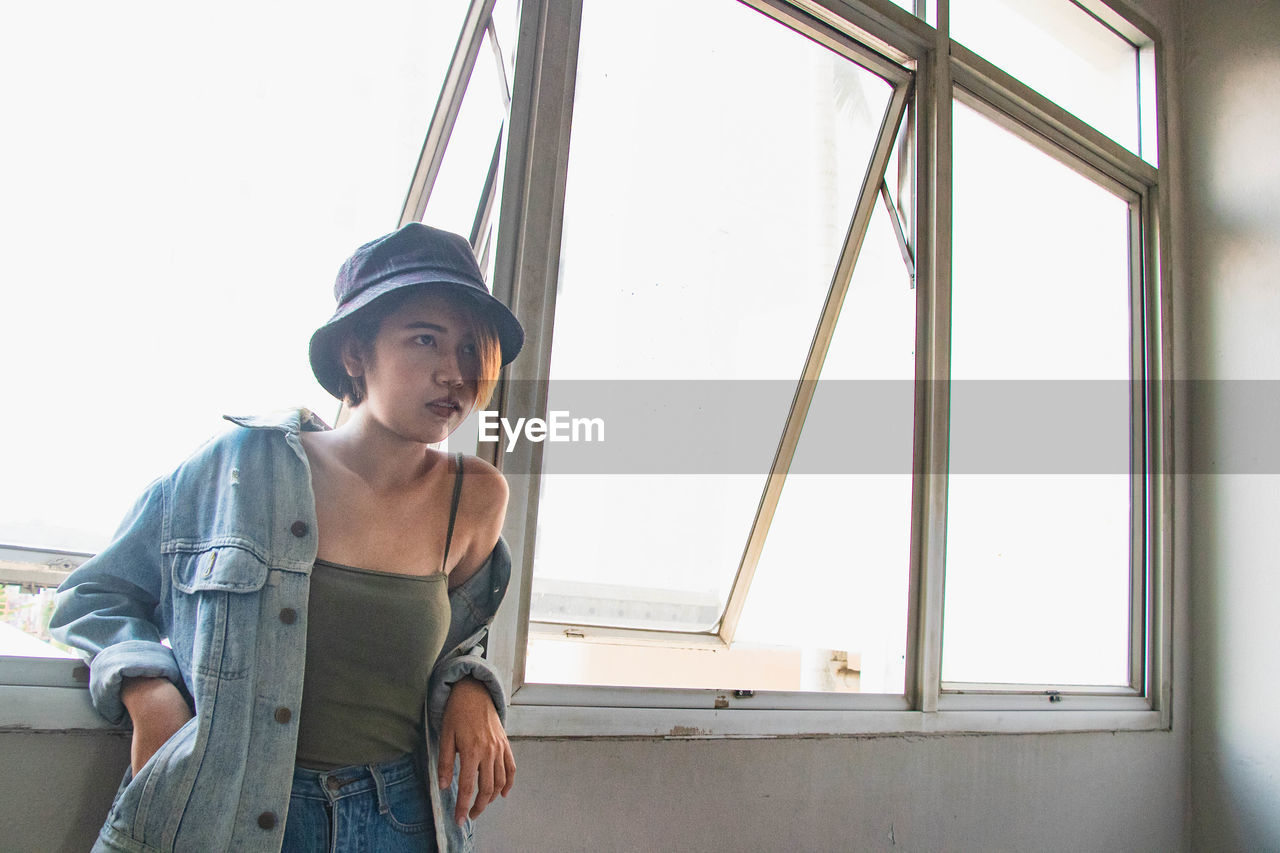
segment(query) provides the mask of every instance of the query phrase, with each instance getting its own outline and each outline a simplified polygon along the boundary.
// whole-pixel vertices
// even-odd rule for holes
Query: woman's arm
[[[131,767],[135,775],[166,741],[194,715],[177,687],[165,677],[125,677],[120,695],[132,721]]]
[[[449,589],[455,589],[464,584],[485,564],[492,552],[502,531],[509,494],[509,487],[501,472],[485,461],[474,457],[465,457],[464,466],[465,476],[459,506],[459,518],[464,520],[468,531],[464,553],[449,575]]]
[[[454,818],[460,825],[468,814],[473,820],[499,795],[506,797],[514,782],[516,765],[502,722],[505,711],[505,693],[494,669],[476,648],[448,662],[436,682],[436,690],[444,696],[431,704],[443,708],[439,762],[439,784],[443,789],[451,785],[456,755],[459,773],[459,788]],[[462,559],[450,574],[450,588],[458,588],[476,575],[490,561],[498,545],[509,493],[506,481],[497,469],[480,459],[466,459],[466,484],[459,512],[473,531]]]
[[[50,625],[52,635],[83,653],[90,662],[90,693],[96,709],[107,719],[116,724],[124,718],[126,708],[122,695],[126,680],[133,678],[157,678],[165,680],[180,695],[181,673],[171,650],[161,642],[165,633],[156,620],[157,607],[167,588],[161,566],[160,547],[163,506],[163,484],[158,480],[144,493],[122,525],[112,543],[69,575],[60,587]]]
[[[511,747],[490,695],[489,689],[473,678],[467,677],[454,685],[447,702],[442,726],[439,760],[439,784],[442,789],[451,785],[456,755],[459,767],[459,787],[454,819],[460,825],[468,814],[473,820],[500,795],[506,797],[514,783],[516,767]]]
[[[120,722],[127,710],[133,725],[131,764],[134,774],[193,715],[178,685],[182,677],[171,650],[161,642],[164,632],[154,616],[166,589],[160,558],[160,534],[163,510],[163,486],[158,480],[144,493],[107,548],[73,572],[60,587],[50,627],[54,636],[83,652],[90,659],[90,693],[97,710],[111,722]]]

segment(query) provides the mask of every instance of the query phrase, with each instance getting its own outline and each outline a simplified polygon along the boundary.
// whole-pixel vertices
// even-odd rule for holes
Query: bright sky
[[[333,312],[332,279],[352,248],[395,227],[466,3],[383,0],[364,4],[241,2],[208,5],[162,2],[101,3],[75,0],[56,4],[26,3],[7,8],[0,44],[7,131],[0,140],[1,227],[9,308],[0,314],[0,352],[9,366],[6,395],[11,410],[0,446],[0,542],[93,550],[103,545],[140,490],[221,428],[219,415],[307,405],[331,422],[338,405],[312,379],[305,354],[309,334]]]

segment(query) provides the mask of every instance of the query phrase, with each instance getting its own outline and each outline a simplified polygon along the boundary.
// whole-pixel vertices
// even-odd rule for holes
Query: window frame
[[[913,479],[908,675],[903,695],[829,694],[525,684],[523,663],[529,632],[529,602],[541,467],[541,444],[526,442],[488,460],[503,467],[512,489],[504,533],[512,547],[513,573],[508,598],[493,627],[489,653],[508,685],[511,704],[507,726],[515,736],[593,736],[729,737],[890,732],[1144,730],[1169,727],[1171,491],[1171,402],[1162,381],[1169,364],[1167,273],[1161,224],[1169,216],[1159,170],[947,36],[947,0],[938,1],[936,30],[887,0],[740,0],[810,37],[852,39],[916,76],[910,100],[915,124],[914,241],[917,280],[916,475]],[[1136,330],[1131,400],[1134,422],[1130,686],[1116,688],[1039,685],[960,685],[941,682],[941,637],[947,477],[921,475],[920,471],[947,471],[951,207],[951,111],[953,98],[970,104],[1084,175],[1130,200],[1131,260]],[[501,408],[505,417],[544,417],[582,0],[523,0],[494,289],[524,322],[534,348],[506,370]],[[1089,1],[1088,8],[1131,40],[1150,64],[1163,68],[1156,28],[1130,10]],[[626,630],[578,626],[596,636],[624,637]],[[1164,94],[1160,89],[1158,119],[1162,127]],[[687,645],[692,635],[671,635]]]
[[[1132,476],[1144,546],[1137,559],[1132,609],[1146,618],[1131,621],[1134,682],[1129,689],[1062,690],[1049,685],[1022,685],[1021,690],[941,683],[941,629],[946,520],[946,476],[913,477],[906,686],[902,695],[774,693],[524,684],[523,653],[528,641],[529,596],[542,445],[525,441],[501,456],[491,444],[478,448],[504,470],[512,489],[504,534],[512,547],[513,573],[506,600],[493,625],[489,653],[512,697],[507,729],[514,737],[604,736],[686,738],[902,733],[1167,730],[1171,723],[1173,514],[1171,356],[1167,168],[1152,166],[948,37],[948,0],[937,0],[936,29],[887,0],[743,0],[750,6],[821,38],[829,35],[916,75],[909,102],[915,131],[910,226],[917,284],[916,466],[918,471],[946,471],[951,217],[950,157],[952,91],[998,114],[1036,144],[1138,194],[1134,213],[1143,221],[1131,254],[1139,270],[1141,382],[1135,380],[1134,411],[1146,440],[1136,450],[1143,476]],[[494,295],[512,307],[529,333],[525,356],[506,369],[492,404],[505,416],[545,416],[556,281],[582,0],[523,0],[521,12],[496,245],[482,247],[495,253]],[[112,728],[92,709],[87,690],[87,667],[79,660],[0,657],[0,730],[67,730]],[[402,222],[420,218],[458,110],[449,93],[464,93],[496,0],[473,0],[403,209]],[[1075,0],[1134,43],[1150,90],[1142,92],[1144,114],[1154,106],[1158,144],[1158,163],[1168,163],[1166,89],[1149,85],[1165,70],[1162,43],[1154,25],[1119,2]],[[497,157],[476,216],[478,225],[493,204]]]

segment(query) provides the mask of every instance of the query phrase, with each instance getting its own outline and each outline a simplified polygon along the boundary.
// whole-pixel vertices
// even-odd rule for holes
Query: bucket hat
[[[489,292],[468,241],[459,235],[418,223],[409,223],[398,230],[360,246],[340,267],[334,286],[337,308],[333,316],[312,335],[309,348],[311,366],[318,381],[330,394],[341,399],[340,382],[346,375],[337,347],[354,314],[383,295],[407,287],[426,284],[449,285],[449,290],[471,300],[479,313],[491,321],[497,332],[503,365],[513,361],[523,345],[524,333],[520,323],[509,309]]]

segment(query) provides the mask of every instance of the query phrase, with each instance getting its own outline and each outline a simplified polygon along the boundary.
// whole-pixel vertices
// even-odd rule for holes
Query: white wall
[[[500,851],[838,851],[1177,851],[1181,845],[1181,747],[1178,735],[1164,733],[799,740],[628,742],[588,741],[524,741],[517,744],[518,783],[510,798],[491,807],[478,826],[482,849]]]
[[[1193,376],[1203,379],[1280,379],[1280,4],[1271,0],[1183,0],[1180,81],[1185,122],[1181,126],[1186,182],[1186,318],[1191,330],[1187,357]],[[1280,635],[1280,577],[1275,533],[1280,512],[1280,476],[1218,475],[1197,474],[1191,503],[1192,689],[1191,794],[1193,843],[1196,850],[1280,850],[1280,681],[1276,677]],[[1203,473],[1238,456],[1242,438],[1276,436],[1276,412],[1258,418],[1227,402],[1228,388],[1215,382],[1191,389],[1192,469]],[[1278,399],[1276,387],[1257,387],[1241,402]]]
[[[52,853],[59,851],[82,853],[89,850],[102,823],[129,759],[129,741],[126,735],[104,732],[77,734],[0,732],[0,849],[9,853]]]

